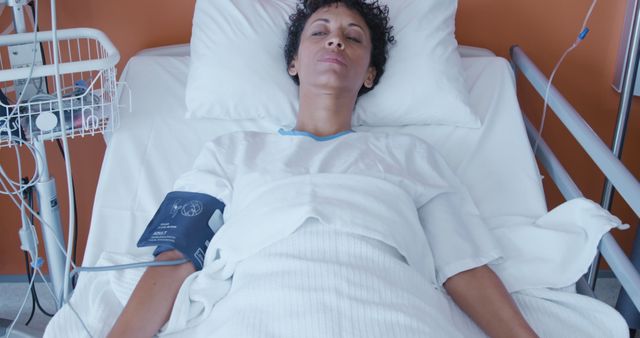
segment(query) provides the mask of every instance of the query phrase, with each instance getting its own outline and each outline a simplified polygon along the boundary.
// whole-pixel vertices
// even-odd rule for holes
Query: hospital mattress
[[[112,252],[137,256],[150,253],[152,248],[136,248],[136,242],[159,205],[179,175],[189,169],[204,143],[216,136],[238,130],[275,132],[283,126],[266,121],[228,121],[208,119],[185,119],[185,88],[189,64],[188,45],[144,51],[130,60],[121,76],[131,90],[123,90],[121,103],[128,103],[131,97],[132,113],[122,112],[119,127],[110,135],[95,198],[91,227],[83,262],[84,267],[95,265],[103,253]],[[383,131],[408,133],[423,138],[437,148],[468,189],[489,227],[538,219],[547,213],[540,175],[526,135],[515,91],[515,80],[507,61],[499,57],[479,56],[462,58],[473,110],[482,120],[482,128],[467,128],[448,126],[414,126],[374,128]],[[547,288],[528,290],[515,293],[514,298],[527,318],[542,336],[577,337],[624,334],[626,328],[616,312],[603,303],[574,293],[570,287],[562,290]],[[456,324],[466,336],[479,337],[484,336],[461,311],[454,309]],[[88,283],[94,277],[81,277],[79,284]],[[356,132],[373,128],[357,127]]]
[[[188,50],[185,45],[184,55],[179,56],[179,47],[168,49],[172,56],[159,56],[160,51],[155,49],[132,58],[121,76],[131,90],[123,92],[121,102],[128,105],[130,92],[132,100],[132,113],[122,112],[120,125],[110,138],[102,167],[95,200],[91,228],[83,264],[94,265],[103,250],[135,254],[140,251],[134,246],[139,235],[178,176],[189,169],[204,143],[219,135],[238,130],[249,130],[275,132],[283,126],[264,121],[231,121],[207,119],[184,119],[186,109],[184,92],[189,63]],[[488,221],[503,217],[539,217],[547,212],[540,175],[526,136],[515,92],[514,80],[507,61],[496,57],[474,57],[463,59],[473,109],[484,125],[478,129],[449,126],[415,126],[376,128],[376,130],[409,133],[423,138],[438,149],[469,190],[481,213]],[[355,131],[373,128],[359,127]]]

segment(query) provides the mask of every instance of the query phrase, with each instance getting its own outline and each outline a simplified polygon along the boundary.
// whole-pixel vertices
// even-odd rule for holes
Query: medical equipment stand
[[[40,217],[48,226],[41,224],[41,228],[50,279],[53,291],[57,299],[56,306],[56,311],[61,308],[63,303],[64,272],[65,257],[57,243],[65,243],[62,232],[59,207],[56,192],[55,180],[49,175],[48,166],[44,141],[36,136],[33,141],[34,146],[40,156],[36,156],[36,167],[39,174],[39,179],[35,186],[37,193]],[[26,33],[23,7],[28,5],[28,0],[9,0],[0,2],[0,4],[6,3],[12,8],[16,33]],[[16,323],[11,333],[17,337],[34,336],[40,336],[44,333]],[[0,320],[0,332],[3,336],[11,321]],[[27,216],[23,214],[22,218],[24,223]],[[31,264],[39,264],[38,261]]]
[[[615,156],[621,158],[623,146],[624,142],[637,74],[640,52],[640,5],[639,1],[635,1],[633,13],[632,28],[628,43],[628,49],[622,81],[621,92],[618,115],[614,135],[614,139],[612,145],[612,150]],[[640,314],[631,301],[623,288],[619,295],[616,308],[623,316],[632,330],[636,330],[640,328]],[[612,183],[606,179],[602,198],[602,206],[608,210],[611,208],[614,191]],[[636,269],[640,269],[640,233],[636,231],[636,236],[633,243],[633,247],[631,259]],[[589,283],[594,286],[598,267],[599,257],[597,257],[589,272]]]
[[[61,309],[63,302],[62,296],[63,294],[65,263],[65,258],[61,248],[58,247],[58,243],[65,243],[62,232],[59,207],[56,192],[55,180],[49,174],[44,141],[37,139],[33,143],[41,156],[38,159],[37,167],[39,174],[39,180],[36,186],[40,217],[50,226],[41,225],[41,229],[43,237],[50,279],[57,299],[56,310]]]
[[[56,187],[54,178],[49,175],[46,152],[44,141],[37,137],[33,140],[33,144],[39,155],[36,165],[39,175],[39,179],[36,188],[40,216],[48,225],[41,224],[41,229],[43,237],[47,264],[52,287],[57,300],[56,306],[56,310],[61,309],[63,302],[62,296],[63,294],[65,257],[57,243],[65,243],[62,232],[59,205],[57,200]],[[26,6],[28,1],[23,0],[8,1],[13,10],[16,33],[26,33],[26,26],[24,18],[23,7]]]

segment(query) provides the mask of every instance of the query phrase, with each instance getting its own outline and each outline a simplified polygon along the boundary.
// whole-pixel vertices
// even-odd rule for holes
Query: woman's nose
[[[344,44],[340,38],[336,36],[334,36],[326,41],[326,47],[331,48],[336,48],[340,50],[343,50],[344,48]]]

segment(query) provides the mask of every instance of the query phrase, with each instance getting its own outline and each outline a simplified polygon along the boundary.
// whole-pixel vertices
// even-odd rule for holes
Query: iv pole
[[[38,200],[40,217],[50,226],[40,225],[43,237],[47,263],[53,291],[58,301],[55,303],[56,311],[62,307],[63,301],[65,263],[64,255],[57,246],[57,243],[64,243],[62,232],[59,207],[56,192],[55,180],[49,174],[44,141],[36,137],[33,141],[34,146],[41,156],[36,157],[36,167],[39,173],[39,179],[35,186]],[[27,32],[24,15],[24,7],[28,5],[28,0],[0,0],[0,4],[5,4],[12,8],[13,14],[13,21],[16,33],[23,33]],[[44,332],[19,324],[15,323],[12,330],[13,334],[26,337],[34,337],[41,336]],[[0,319],[0,334],[5,335],[12,321],[5,319]],[[28,217],[23,213],[21,217],[23,221],[23,227],[28,224]],[[36,49],[35,45],[31,48]]]
[[[612,152],[617,158],[621,159],[622,149],[626,133],[633,92],[638,66],[638,59],[640,47],[640,8],[638,1],[634,1],[631,31],[628,43],[628,51],[626,57],[621,89],[618,114],[612,145]],[[606,177],[602,197],[601,206],[610,211],[612,203],[614,191],[613,185]],[[600,254],[597,254],[587,274],[587,282],[594,290],[596,281],[600,258]],[[634,243],[636,246],[640,246],[640,243]]]
[[[39,180],[36,185],[40,216],[49,226],[41,225],[41,229],[43,237],[49,274],[54,293],[57,299],[56,310],[60,309],[63,303],[64,271],[65,258],[57,244],[58,243],[64,243],[61,224],[59,207],[57,198],[55,180],[49,174],[44,141],[37,137],[33,141],[34,146],[41,156],[37,157],[37,161],[36,166],[39,173]],[[9,0],[8,4],[13,10],[16,33],[22,33],[26,32],[26,26],[24,16],[23,7],[27,5],[28,0]]]
[[[612,144],[612,153],[620,160],[626,134],[629,116],[637,74],[640,54],[640,4],[638,0],[633,0],[633,6],[630,35],[627,44],[627,50],[626,59],[624,65],[618,113]],[[620,311],[632,330],[636,329],[640,327],[640,315],[635,307],[631,302],[623,288],[618,298],[616,309]],[[614,188],[611,182],[606,178],[605,179],[601,203],[602,208],[610,210],[612,205],[614,193]],[[595,258],[587,274],[587,281],[593,290],[595,286],[600,258],[599,253]],[[640,232],[638,232],[633,243],[633,251],[631,259],[636,268],[640,268]]]
[[[20,102],[7,106],[15,108],[11,113],[20,117],[31,111],[32,104],[23,102],[34,94],[26,93],[29,86],[20,80],[34,77],[40,81],[55,80],[57,103],[52,100],[46,101],[54,112],[39,109],[35,118],[36,127],[16,136],[9,130],[0,132],[7,133],[9,142],[12,136],[19,137],[26,134],[35,150],[35,157],[38,180],[35,185],[39,209],[38,211],[43,238],[50,278],[56,303],[56,311],[60,309],[71,290],[69,272],[70,258],[65,253],[55,180],[49,174],[44,142],[49,139],[59,138],[58,132],[61,133],[64,148],[67,148],[66,136],[102,133],[113,128],[117,114],[117,105],[112,101],[116,92],[115,66],[119,59],[119,53],[105,34],[97,30],[85,28],[61,30],[56,29],[56,17],[55,0],[51,0],[51,10],[52,30],[48,32],[37,32],[37,21],[34,19],[34,33],[26,33],[24,9],[32,0],[0,0],[0,4],[12,7],[16,33],[0,37],[0,45],[8,48],[11,67],[0,71],[1,81],[13,81],[13,86]],[[61,75],[68,74],[73,82],[73,74],[79,74],[87,72],[95,77],[90,86],[86,88],[82,97],[89,94],[92,99],[90,103],[78,102],[76,96],[68,96],[68,111],[62,93]],[[38,247],[34,227],[29,221],[23,202],[21,209],[22,226],[20,230],[21,248],[31,253],[33,267],[41,267],[41,254],[34,254]],[[82,110],[82,126],[76,127],[73,112],[83,109],[91,109],[91,117],[95,117],[93,109],[100,107],[99,125],[87,125],[84,115],[86,111]],[[78,47],[77,55],[74,56],[71,50],[62,55],[59,51],[58,37],[69,41],[77,41]],[[40,47],[43,42],[49,47],[49,54],[53,59],[53,64],[44,64],[45,60]],[[10,328],[19,329],[22,338],[32,329],[9,320]],[[89,60],[81,55],[80,40],[87,40]],[[72,250],[74,227],[70,226],[66,252]],[[0,318],[0,335],[4,335],[7,321]],[[70,199],[70,224],[74,223],[74,205]],[[70,196],[74,195],[70,178],[67,183]],[[35,90],[36,94],[49,92],[40,88],[30,88]],[[69,174],[70,172],[68,155],[64,163]],[[95,102],[97,93],[100,93],[99,102]],[[18,145],[8,142],[8,147]],[[32,336],[42,336],[41,331]],[[71,116],[72,123],[65,121]],[[58,59],[69,59],[61,63]],[[27,126],[31,129],[31,119]],[[92,46],[95,50],[92,56]]]
[[[640,54],[640,3],[636,0],[634,4],[632,23],[632,28],[627,46],[627,53],[622,81],[619,109],[612,147],[614,155],[621,159],[622,150],[624,142],[637,74]],[[640,328],[640,314],[630,300],[624,289],[622,289],[619,294],[615,309],[621,313],[627,322],[631,330],[634,331]],[[605,184],[602,199],[602,206],[610,211],[611,207],[614,191],[611,181],[605,180]],[[636,268],[640,270],[640,231],[637,230],[633,245],[631,260]]]

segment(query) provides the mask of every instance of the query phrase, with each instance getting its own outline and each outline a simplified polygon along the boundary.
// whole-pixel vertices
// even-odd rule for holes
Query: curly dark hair
[[[387,5],[381,5],[378,0],[300,0],[297,6],[296,12],[289,17],[290,23],[287,40],[284,51],[287,68],[290,65],[298,51],[302,32],[308,20],[316,11],[329,5],[341,3],[348,8],[357,12],[364,20],[370,30],[372,46],[370,65],[376,69],[376,74],[372,88],[362,86],[357,96],[359,96],[373,89],[383,74],[388,55],[388,44],[394,43],[395,38],[391,33],[393,27],[389,25],[389,11]],[[299,79],[297,75],[291,76],[295,83],[299,85]]]

